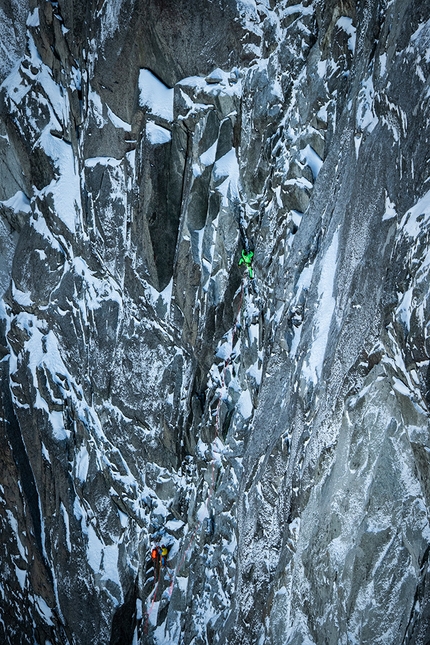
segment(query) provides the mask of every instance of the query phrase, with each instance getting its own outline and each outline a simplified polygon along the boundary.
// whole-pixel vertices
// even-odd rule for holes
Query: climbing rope
[[[159,583],[161,575],[161,571],[160,570],[159,575],[155,587],[152,593],[152,600],[149,608],[147,608],[145,623],[144,630],[144,634],[147,635],[148,633],[150,616],[154,607],[156,600]]]
[[[214,449],[215,442],[219,439],[220,433],[220,412],[223,399],[223,395],[226,391],[226,386],[225,382],[226,372],[233,359],[234,349],[236,342],[236,335],[241,326],[240,323],[240,318],[243,302],[245,287],[248,281],[252,281],[254,276],[251,264],[253,252],[249,250],[249,243],[247,238],[242,231],[243,223],[241,220],[241,230],[247,259],[244,259],[244,255],[243,250],[240,265],[245,262],[246,269],[241,281],[237,311],[231,330],[231,350],[230,355],[225,358],[223,367],[220,373],[220,384],[218,388],[218,399],[215,414],[215,435],[212,445],[212,466],[211,481],[206,500],[206,507],[208,514],[215,487],[215,479],[216,461]],[[184,551],[181,559],[174,569],[171,579],[168,591],[169,597],[171,597],[177,577],[185,562],[189,553],[194,545],[197,535],[203,524],[202,520],[199,520],[194,527],[188,537],[188,545]],[[149,623],[149,619],[155,605],[158,587],[161,576],[161,568],[159,575],[153,594],[151,603],[147,611],[145,627],[147,633]]]

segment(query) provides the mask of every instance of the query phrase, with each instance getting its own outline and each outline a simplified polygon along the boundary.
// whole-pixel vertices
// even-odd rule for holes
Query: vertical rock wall
[[[429,133],[430,17],[425,1],[235,2],[33,1],[0,3],[1,31],[6,54],[0,66],[0,174],[1,396],[0,521],[2,535],[0,641],[10,644],[271,644],[426,644],[430,638],[428,574],[429,441],[428,236],[430,217],[428,139]],[[168,545],[167,563],[158,571],[151,557],[152,546]],[[240,261],[242,250],[254,252],[253,276]]]

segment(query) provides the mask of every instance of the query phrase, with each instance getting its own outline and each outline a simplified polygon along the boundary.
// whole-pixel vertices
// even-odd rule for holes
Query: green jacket
[[[241,254],[241,258],[239,261],[239,267],[243,264],[245,264],[248,270],[249,275],[250,279],[254,279],[254,274],[252,266],[252,261],[254,254],[253,250],[248,252],[248,253],[243,249]]]
[[[239,266],[245,263],[248,268],[251,266],[253,257],[254,255],[253,251],[249,251],[248,253],[243,249],[242,251],[241,258],[239,262]]]

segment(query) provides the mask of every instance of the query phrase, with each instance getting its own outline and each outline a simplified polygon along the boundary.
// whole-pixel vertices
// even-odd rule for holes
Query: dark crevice
[[[115,613],[113,618],[111,634],[109,645],[132,645],[134,633],[137,623],[136,603],[138,592],[137,579],[131,586],[127,594],[123,605],[120,606]]]
[[[27,454],[18,420],[14,411],[10,391],[3,370],[3,374],[1,396],[1,412],[7,435],[12,448],[14,461],[20,474],[20,481],[24,495],[28,504],[28,507],[34,529],[34,536],[36,544],[43,557],[42,534],[38,492],[35,480]]]

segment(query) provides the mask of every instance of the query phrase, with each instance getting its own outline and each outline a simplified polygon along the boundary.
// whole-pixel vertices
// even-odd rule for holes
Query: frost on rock
[[[429,257],[428,127],[429,27],[424,2],[291,3],[270,1],[149,3],[143,12],[136,2],[42,3],[32,6],[13,0],[0,8],[4,54],[0,67],[0,355],[1,393],[0,526],[1,530],[0,641],[6,643],[149,645],[388,643],[392,645],[426,645],[430,634],[429,556]]]

